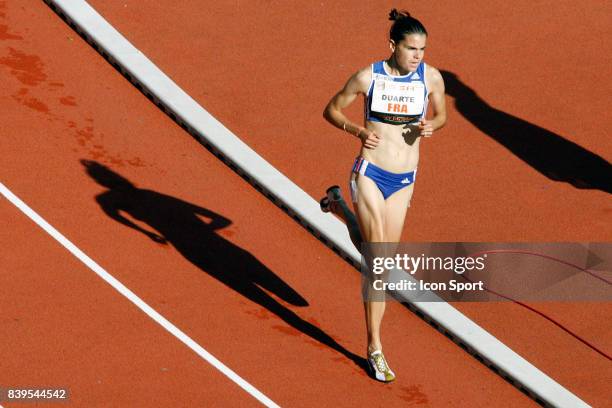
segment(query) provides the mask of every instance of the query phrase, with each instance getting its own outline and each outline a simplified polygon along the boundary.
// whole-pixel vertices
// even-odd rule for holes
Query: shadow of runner
[[[445,82],[447,93],[455,98],[455,105],[458,111],[477,128],[501,144],[536,170],[550,179],[556,181],[566,182],[577,188],[584,189],[597,189],[612,194],[612,167],[610,163],[600,156],[591,152],[559,135],[512,115],[499,110],[489,105],[471,88],[462,82],[454,73],[447,71],[441,71]]]
[[[200,269],[250,300],[272,312],[286,323],[320,343],[340,353],[362,368],[366,367],[365,360],[347,350],[321,329],[306,321],[284,306],[266,292],[272,293],[293,306],[308,306],[307,301],[250,253],[224,239],[216,231],[231,225],[230,220],[203,207],[166,195],[153,191],[135,187],[131,182],[109,168],[94,161],[81,160],[89,176],[108,190],[96,196],[96,200],[106,214],[116,221],[144,234],[156,242],[164,244],[170,243],[187,259]],[[137,220],[144,222],[158,233],[147,231],[121,214],[122,212]],[[210,222],[205,222],[197,216],[208,218]]]

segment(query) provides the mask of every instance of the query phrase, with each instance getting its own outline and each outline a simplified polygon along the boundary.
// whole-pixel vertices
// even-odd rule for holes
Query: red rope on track
[[[520,301],[487,288],[483,285],[484,290],[495,295],[515,303],[539,315],[557,326],[570,335],[610,361],[612,358],[605,352],[573,332],[569,329],[546,314]],[[568,262],[551,256],[528,251],[516,250],[492,250],[490,251],[485,251],[469,255],[473,257],[486,254],[502,253],[523,254],[537,256],[552,260],[575,268],[587,273],[588,274],[609,284],[611,284],[611,282],[599,276],[594,274],[590,271],[577,265]],[[474,283],[464,275],[460,275],[466,280],[471,283]]]

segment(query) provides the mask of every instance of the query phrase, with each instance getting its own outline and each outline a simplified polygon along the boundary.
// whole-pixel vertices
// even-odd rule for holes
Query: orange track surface
[[[41,2],[0,2],[0,58],[3,128],[1,181],[108,271],[214,355],[281,406],[337,405],[530,406],[535,403],[401,306],[390,303],[385,321],[385,350],[400,378],[388,387],[374,382],[348,357],[363,354],[364,342],[358,274],[192,139],[144,97]],[[315,198],[332,183],[344,184],[357,144],[325,124],[319,115],[328,98],[355,69],[386,55],[386,4],[376,2],[356,9],[347,2],[279,4],[252,2],[229,5],[219,2],[204,9],[199,1],[183,2],[180,9],[154,1],[95,2],[91,2],[111,23],[215,116]],[[3,199],[2,257],[0,310],[6,347],[0,348],[0,385],[68,385],[73,406],[163,406],[256,405],[256,401],[135,308]],[[612,148],[600,129],[610,122],[602,86],[611,58],[595,50],[609,32],[603,11],[583,11],[584,26],[572,24],[573,5],[515,7],[480,4],[410,10],[424,21],[431,35],[427,61],[455,74],[493,107],[551,131],[609,160]],[[551,181],[480,131],[460,114],[450,97],[449,126],[424,144],[417,189],[407,223],[405,240],[495,241],[514,240],[610,241],[612,210],[609,194]],[[459,308],[530,361],[595,407],[606,402],[610,362],[538,317],[513,304],[457,304]],[[610,304],[548,304],[538,306],[610,354]],[[106,166],[142,190],[110,190],[85,171],[83,158]],[[106,216],[95,197],[102,194],[106,209],[120,209],[142,228],[162,234],[169,241],[164,246]],[[308,302],[308,307],[289,304],[290,292],[281,280]],[[268,292],[258,289],[257,282],[278,282]],[[207,225],[212,219],[232,225],[215,230]],[[570,89],[573,104],[557,95]],[[520,31],[502,38],[509,26]]]

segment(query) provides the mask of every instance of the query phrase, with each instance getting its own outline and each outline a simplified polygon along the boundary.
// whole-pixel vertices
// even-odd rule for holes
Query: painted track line
[[[84,0],[44,0],[128,79],[181,126],[255,187],[346,260],[359,267],[361,257],[350,241],[346,227],[332,215],[322,213],[316,201],[266,161],[204,109],[124,37]],[[589,407],[586,403],[530,363],[446,302],[427,302],[405,299],[417,313],[432,321],[442,331],[506,378],[537,401],[548,405],[562,407]]]
[[[197,354],[263,404],[269,407],[279,407],[279,406],[215,357],[155,310],[146,303],[119,281],[111,275],[82,251],[14,194],[0,181],[0,193],[27,216],[44,230],[101,278],[151,318]]]

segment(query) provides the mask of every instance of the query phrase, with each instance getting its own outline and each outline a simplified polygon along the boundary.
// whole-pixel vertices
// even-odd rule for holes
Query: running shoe
[[[338,201],[342,199],[340,191],[340,187],[336,185],[329,187],[326,191],[326,196],[320,200],[320,207],[322,211],[326,213],[331,212],[331,203],[334,201]]]
[[[381,350],[378,350],[368,354],[368,365],[372,375],[379,381],[386,382],[390,382],[395,380],[395,374],[389,367]]]
[[[326,197],[325,197],[320,200],[320,205],[321,211],[327,213],[331,212],[329,199]]]
[[[338,201],[342,199],[341,191],[339,185],[335,185],[330,187],[326,190],[326,194],[328,198],[332,201]]]

